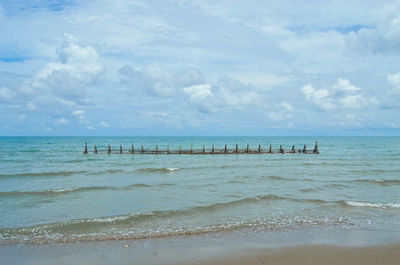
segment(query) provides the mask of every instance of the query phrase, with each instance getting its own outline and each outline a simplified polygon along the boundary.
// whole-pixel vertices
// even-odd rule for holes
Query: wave
[[[380,185],[384,186],[399,185],[400,185],[400,179],[391,179],[393,180],[387,179],[356,179],[358,180],[353,180],[355,181],[353,182],[365,183],[371,183]],[[352,183],[353,181],[350,181]]]
[[[135,239],[183,235],[188,235],[212,232],[227,231],[252,228],[260,228],[273,230],[302,225],[337,225],[346,224],[350,225],[355,224],[348,219],[344,218],[327,218],[325,217],[317,218],[293,216],[273,216],[249,220],[226,222],[211,224],[199,224],[193,225],[184,221],[180,222],[179,220],[201,219],[207,213],[213,216],[225,208],[262,200],[279,200],[283,198],[272,195],[267,195],[254,198],[249,198],[223,203],[218,203],[206,206],[201,206],[180,210],[158,211],[147,212],[127,215],[100,217],[89,219],[78,219],[65,222],[50,223],[18,228],[0,230],[0,244],[19,243],[45,243],[66,242]]]
[[[196,235],[200,234],[251,229],[276,230],[300,226],[321,225],[337,226],[340,225],[355,225],[349,219],[345,218],[329,219],[325,218],[317,219],[309,219],[302,217],[280,217],[282,218],[266,219],[264,218],[251,221],[231,222],[211,225],[197,226],[187,226],[183,227],[179,226],[161,228],[157,227],[145,229],[139,229],[133,226],[129,229],[119,230],[110,228],[104,231],[106,229],[97,229],[100,231],[92,231],[89,233],[84,233],[78,230],[76,231],[66,227],[65,229],[74,233],[67,233],[53,232],[51,228],[45,225],[41,226],[25,228],[18,231],[14,231],[0,230],[0,245],[24,243],[31,244],[68,243],[94,241],[123,240],[134,240],[141,239],[158,238],[174,236]],[[108,219],[110,224],[118,222],[119,217],[111,217],[109,218],[102,218],[102,220]]]
[[[301,192],[308,193],[315,192],[320,188],[307,188],[303,189],[300,189]]]
[[[399,209],[400,207],[400,203],[379,203],[363,202],[345,201],[343,201],[344,204],[348,206],[357,207],[364,207],[381,208],[385,208],[383,209],[390,208],[395,208]]]
[[[136,183],[138,184],[133,184],[126,186],[120,189],[125,190],[129,190],[133,188],[148,188],[153,186],[141,183]]]
[[[55,196],[79,192],[95,191],[112,190],[116,191],[119,190],[130,190],[136,188],[145,188],[153,186],[141,183],[136,183],[138,184],[133,184],[119,188],[120,187],[108,186],[92,186],[75,188],[55,189],[44,190],[34,191],[16,191],[4,192],[0,192],[0,197],[7,197],[30,196]],[[162,184],[159,185],[162,186]]]
[[[270,175],[272,176],[268,176],[266,177],[272,180],[276,180],[291,181],[300,181],[315,182],[315,180],[307,178],[306,179],[300,178],[289,178],[280,176]]]
[[[14,173],[16,174],[0,174],[0,178],[7,178],[28,177],[48,177],[65,176],[69,176],[83,174],[87,174],[89,173],[99,175],[105,174],[128,173],[158,173],[156,172],[167,173],[172,172],[180,170],[180,168],[175,168],[170,167],[166,168],[147,168],[139,169],[135,171],[134,170],[114,169],[110,169],[98,171],[61,171],[38,172]]]
[[[136,170],[136,172],[143,173],[168,173],[176,171],[177,171],[181,168],[144,168]]]
[[[4,178],[21,177],[32,177],[51,176],[68,176],[78,174],[82,174],[88,172],[86,171],[55,171],[53,172],[37,172],[25,173],[7,174],[0,174],[0,178]]]
[[[87,191],[109,190],[113,190],[117,189],[115,187],[107,186],[90,186],[88,187],[71,188],[59,189],[50,190],[32,191],[18,191],[4,192],[0,192],[0,197],[4,197],[27,196],[51,196],[62,195],[62,194],[78,192]]]

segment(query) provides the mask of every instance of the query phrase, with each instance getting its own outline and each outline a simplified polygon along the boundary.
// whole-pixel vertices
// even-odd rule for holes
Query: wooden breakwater
[[[93,152],[95,154],[101,153],[114,154],[197,154],[201,155],[210,154],[283,154],[287,153],[320,154],[317,141],[313,150],[308,150],[306,145],[301,149],[296,150],[296,149],[294,144],[291,149],[284,149],[282,144],[278,149],[273,149],[271,143],[268,148],[262,148],[261,144],[258,145],[259,148],[251,149],[249,144],[247,144],[247,148],[243,149],[240,149],[237,143],[234,148],[228,148],[227,143],[223,148],[216,149],[213,143],[211,147],[206,148],[206,145],[204,145],[199,149],[193,149],[193,146],[191,144],[189,149],[182,149],[182,146],[180,144],[178,149],[170,149],[168,144],[166,149],[159,149],[157,143],[154,148],[155,149],[144,148],[142,144],[139,149],[136,149],[133,143],[129,149],[123,149],[121,144],[118,150],[113,150],[109,144],[107,149],[99,151],[96,145],[94,145]],[[89,154],[87,143],[85,143],[83,154]]]

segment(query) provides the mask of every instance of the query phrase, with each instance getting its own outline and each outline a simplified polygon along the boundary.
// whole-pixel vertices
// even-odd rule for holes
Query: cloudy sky
[[[400,1],[380,0],[313,1],[281,0],[186,0],[92,0],[0,0],[0,135],[400,135]]]

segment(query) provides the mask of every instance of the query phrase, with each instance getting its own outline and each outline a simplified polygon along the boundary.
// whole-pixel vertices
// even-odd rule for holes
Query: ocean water
[[[238,230],[264,230],[301,229],[305,227],[338,227],[346,229],[364,229],[378,231],[400,231],[400,137],[0,137],[0,244],[70,242],[100,240],[135,239]],[[171,150],[179,148],[188,149],[192,143],[194,149],[201,149],[204,143],[209,151],[212,144],[222,149],[225,143],[232,150],[237,143],[242,150],[249,143],[252,149],[257,149],[260,143],[265,151],[271,143],[274,149],[278,149],[280,144],[289,150],[294,143],[299,150],[306,143],[309,149],[313,149],[315,140],[318,140],[321,154],[257,154],[201,155],[127,154],[132,143],[138,149],[142,143],[146,149],[154,149],[156,144],[163,150],[169,144]],[[124,154],[105,154],[109,143],[116,152],[121,144],[124,148]],[[84,142],[88,142],[89,154],[82,154]],[[98,146],[99,154],[93,154],[93,144]]]

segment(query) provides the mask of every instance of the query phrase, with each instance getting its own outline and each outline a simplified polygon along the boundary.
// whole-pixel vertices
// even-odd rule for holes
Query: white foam
[[[167,168],[168,171],[175,171],[179,170],[179,168]]]
[[[66,189],[62,189],[50,190],[47,191],[51,192],[60,193],[64,192],[68,192],[73,191],[79,189],[77,188],[67,188]]]
[[[400,203],[376,203],[364,202],[360,202],[346,201],[345,203],[350,206],[357,207],[366,207],[383,208],[400,208]]]

